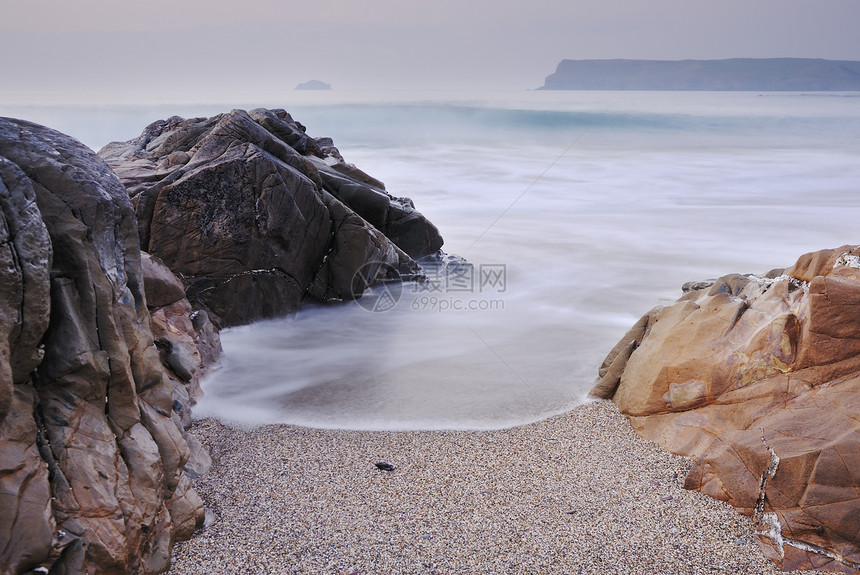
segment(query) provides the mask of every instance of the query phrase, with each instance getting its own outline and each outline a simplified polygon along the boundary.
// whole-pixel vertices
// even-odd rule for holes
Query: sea
[[[293,315],[222,331],[224,360],[202,380],[203,394],[194,414],[244,426],[283,423],[322,428],[381,430],[506,428],[547,418],[585,403],[604,356],[642,314],[679,298],[682,284],[732,273],[761,273],[791,265],[802,253],[860,242],[860,93],[656,92],[546,91],[496,92],[353,93],[333,91],[288,93],[278,101],[220,103],[35,105],[0,106],[0,114],[39,122],[73,135],[96,151],[109,141],[132,139],[150,122],[173,115],[209,116],[235,108],[285,108],[315,137],[331,136],[345,159],[384,182],[390,194],[409,197],[445,238],[444,257],[425,263],[426,281],[373,287],[361,300],[334,305],[309,304]]]

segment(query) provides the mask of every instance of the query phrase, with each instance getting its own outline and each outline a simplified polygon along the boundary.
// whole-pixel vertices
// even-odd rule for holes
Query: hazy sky
[[[317,79],[331,83],[336,90],[480,89],[489,88],[520,90],[538,87],[562,58],[635,58],[662,59],[752,57],[813,57],[860,60],[860,0],[367,0],[246,0],[240,3],[217,0],[0,0],[0,100],[73,96],[108,101],[167,100],[193,94],[215,100],[283,93],[302,81]]]

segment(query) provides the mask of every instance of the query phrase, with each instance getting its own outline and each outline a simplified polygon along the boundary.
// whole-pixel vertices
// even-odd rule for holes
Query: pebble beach
[[[193,481],[207,506],[207,525],[189,541],[177,544],[171,575],[285,574],[344,575],[399,574],[771,574],[782,573],[764,557],[751,535],[751,522],[728,505],[682,487],[690,463],[637,436],[612,403],[598,400],[542,422],[497,431],[442,431],[379,432],[312,429],[285,425],[241,429],[210,419],[196,422],[191,431],[210,449],[214,463],[210,473]],[[383,471],[374,464],[385,461],[395,469]]]

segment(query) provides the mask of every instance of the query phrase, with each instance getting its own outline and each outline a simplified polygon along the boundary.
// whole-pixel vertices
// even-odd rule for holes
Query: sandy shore
[[[197,422],[193,431],[211,450],[215,464],[210,474],[194,482],[211,512],[211,525],[176,548],[172,575],[213,574],[520,574],[621,573],[640,574],[753,574],[780,573],[764,557],[750,536],[750,521],[725,504],[681,488],[689,463],[637,437],[612,403],[599,401],[546,421],[507,430],[471,432],[366,432],[319,430],[287,426],[269,426],[250,431],[231,428],[212,420]],[[374,467],[379,460],[393,463],[397,469],[386,473]]]

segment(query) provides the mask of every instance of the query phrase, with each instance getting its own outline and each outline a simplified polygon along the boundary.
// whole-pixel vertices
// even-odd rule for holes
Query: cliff
[[[543,90],[622,90],[781,91],[849,91],[860,90],[860,62],[793,58],[772,58],[764,59],[687,60],[675,61],[647,60],[561,60],[555,73],[546,78]]]

